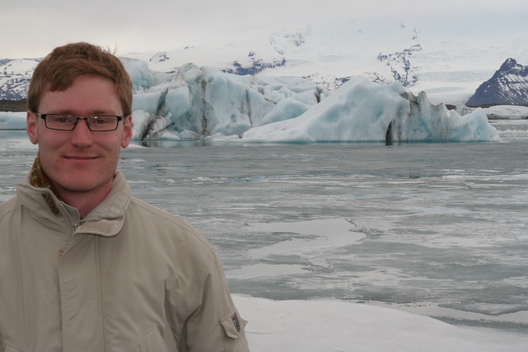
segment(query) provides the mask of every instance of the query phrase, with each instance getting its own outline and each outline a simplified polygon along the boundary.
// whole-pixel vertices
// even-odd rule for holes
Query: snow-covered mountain
[[[475,18],[460,18],[454,15],[449,18],[432,21],[422,18],[416,18],[403,20],[386,18],[372,19],[353,19],[286,27],[261,28],[231,35],[222,40],[194,43],[178,48],[156,52],[118,53],[122,57],[144,60],[152,71],[160,74],[175,73],[186,64],[191,63],[201,67],[205,66],[239,75],[249,74],[260,77],[281,76],[305,77],[325,89],[332,91],[355,76],[363,76],[372,81],[388,84],[396,80],[416,94],[425,90],[431,102],[461,105],[474,93],[478,86],[492,75],[506,58],[512,57],[522,63],[528,62],[528,53],[521,44],[528,40],[528,27],[520,23],[514,32],[503,33],[500,27],[489,28],[486,24],[487,19]],[[19,99],[24,97],[30,75],[39,59],[9,60],[0,60],[0,99]]]
[[[0,61],[0,100],[19,100],[26,97],[28,87],[33,71],[37,65],[39,60],[35,59],[25,59],[11,60],[5,59]]]
[[[497,19],[474,17],[459,17],[454,13],[448,18],[423,18],[401,19],[392,18],[366,19],[353,19],[276,28],[267,28],[236,34],[222,40],[194,44],[160,53],[156,52],[129,53],[123,56],[145,60],[153,71],[173,72],[188,62],[200,66],[210,66],[226,72],[241,74],[250,73],[261,77],[278,76],[288,76],[305,77],[331,91],[356,76],[363,76],[372,81],[387,84],[397,81],[417,94],[424,90],[433,103],[446,103],[459,106],[464,104],[482,82],[488,79],[507,58],[513,57],[521,63],[528,63],[528,53],[522,43],[528,42],[528,28],[522,18],[511,26],[489,26]]]
[[[489,80],[480,85],[473,96],[466,103],[467,106],[480,106],[503,105],[523,105],[528,106],[528,66],[524,66],[517,63],[516,59],[508,58]]]
[[[302,28],[260,31],[235,35],[221,42],[206,43],[163,52],[149,53],[130,53],[125,56],[147,61],[152,70],[162,72],[173,72],[186,63],[213,67],[225,72],[239,75],[280,76],[295,76],[307,78],[327,89],[333,90],[359,74],[379,83],[389,83],[396,80],[406,87],[411,87],[416,83],[418,74],[417,66],[413,57],[421,48],[417,31],[395,21],[390,29],[386,23],[382,29],[370,23],[353,21],[349,23],[335,23],[323,25],[307,25]]]

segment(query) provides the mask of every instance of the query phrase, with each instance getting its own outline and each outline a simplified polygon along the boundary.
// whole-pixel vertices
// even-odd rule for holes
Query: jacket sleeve
[[[182,351],[195,352],[209,352],[213,351],[232,352],[248,352],[249,350],[246,335],[244,330],[247,323],[240,315],[235,306],[225,280],[225,275],[217,256],[213,255],[209,267],[201,284],[201,289],[198,293],[198,306],[187,320],[184,329],[181,346]]]

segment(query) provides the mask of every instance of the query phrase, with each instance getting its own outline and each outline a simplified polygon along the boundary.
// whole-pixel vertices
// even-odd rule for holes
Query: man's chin
[[[72,177],[65,180],[57,180],[54,183],[56,190],[60,193],[66,192],[72,194],[92,194],[97,192],[102,189],[104,189],[106,185],[111,184],[112,178],[108,180],[98,180],[94,178],[90,178],[85,173],[84,175],[76,177],[76,175],[72,175]]]

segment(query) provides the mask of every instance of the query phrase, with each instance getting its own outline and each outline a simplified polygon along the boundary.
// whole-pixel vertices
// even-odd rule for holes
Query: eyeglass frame
[[[118,126],[119,126],[119,122],[123,120],[123,116],[115,115],[103,114],[99,114],[80,117],[70,114],[61,113],[57,113],[43,114],[36,112],[36,115],[44,120],[45,126],[48,129],[60,131],[73,131],[76,127],[80,119],[81,120],[85,120],[88,128],[91,132],[108,132],[117,130]],[[49,115],[55,115],[75,118],[76,119],[71,129],[63,129],[53,128],[49,127],[46,118]],[[87,120],[90,118],[99,117],[116,117],[117,121],[115,128],[102,130],[93,130]]]

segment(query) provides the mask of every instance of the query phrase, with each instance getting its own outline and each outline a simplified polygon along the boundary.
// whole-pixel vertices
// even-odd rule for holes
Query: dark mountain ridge
[[[498,105],[515,105],[528,106],[528,66],[519,65],[516,60],[512,58],[508,58],[489,80],[480,85],[473,96],[472,95],[465,105],[471,107],[486,107]]]

